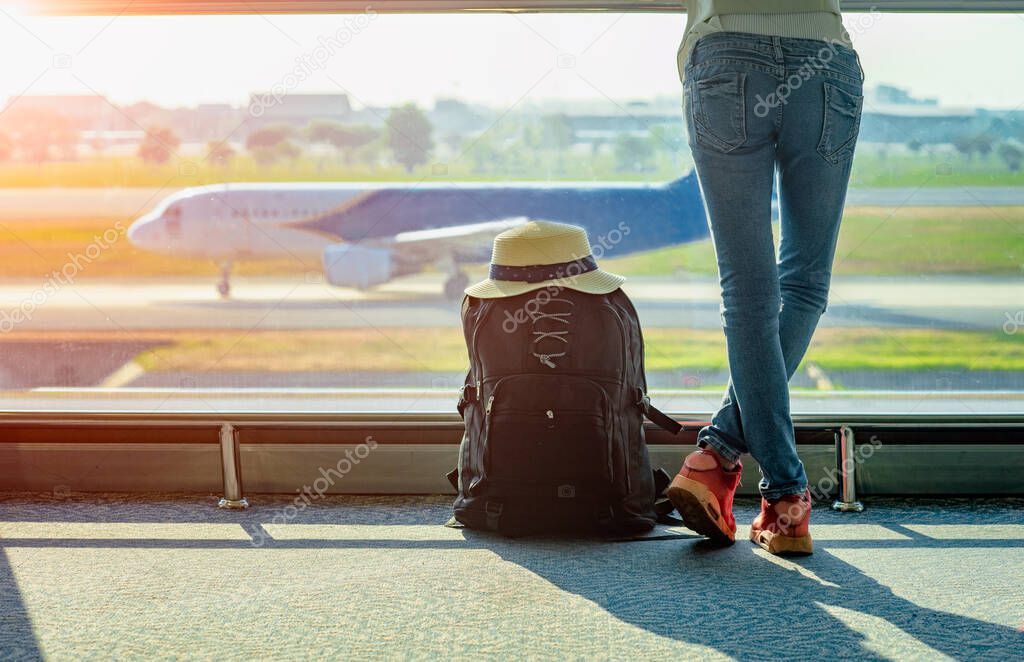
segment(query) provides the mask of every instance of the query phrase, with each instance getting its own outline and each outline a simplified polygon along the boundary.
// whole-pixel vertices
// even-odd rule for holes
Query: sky
[[[686,14],[569,14],[391,15],[372,12],[350,15],[290,16],[110,17],[44,17],[21,15],[0,2],[0,102],[21,94],[102,94],[119,103],[148,101],[166,106],[193,106],[200,103],[246,104],[250,92],[272,89],[287,93],[347,93],[355,107],[413,102],[430,107],[436,97],[452,96],[506,109],[529,100],[603,98],[619,103],[681,93],[675,58]],[[1024,15],[964,15],[848,14],[846,20],[867,73],[867,87],[883,83],[908,88],[914,96],[938,98],[945,105],[1024,109]]]

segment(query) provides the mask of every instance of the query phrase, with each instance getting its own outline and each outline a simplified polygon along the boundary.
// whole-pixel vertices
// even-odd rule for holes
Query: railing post
[[[238,431],[229,423],[224,423],[220,430],[220,444],[224,495],[218,503],[218,507],[230,509],[245,509],[249,505],[242,493],[242,483]]]
[[[836,434],[836,452],[840,483],[840,498],[832,504],[832,509],[842,512],[862,512],[864,508],[863,504],[856,499],[855,478],[855,439],[853,429],[847,425],[843,425]]]

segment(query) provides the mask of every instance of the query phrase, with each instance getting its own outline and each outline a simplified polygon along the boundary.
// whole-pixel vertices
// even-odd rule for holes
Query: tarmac
[[[0,390],[66,387],[235,388],[252,387],[307,388],[397,387],[418,388],[461,383],[461,375],[425,372],[262,372],[213,369],[184,374],[173,371],[146,372],[133,362],[133,357],[166,341],[176,333],[201,330],[239,332],[362,329],[369,335],[388,337],[391,329],[414,327],[460,328],[458,305],[441,297],[443,275],[430,273],[403,278],[369,292],[330,287],[319,275],[238,279],[231,300],[220,300],[210,282],[193,279],[83,282],[36,297],[39,285],[28,282],[0,284],[0,333],[8,342],[0,356]],[[943,276],[924,279],[868,277],[836,278],[820,328],[887,329],[913,328],[934,331],[974,331],[1024,337],[1021,279],[968,276]],[[699,329],[721,333],[720,288],[715,278],[681,275],[673,277],[631,278],[624,287],[636,305],[644,328]],[[960,390],[1018,392],[1024,389],[1024,374],[1012,371],[976,370],[830,370],[827,382],[843,389],[934,391]],[[690,388],[727,383],[726,371],[649,371],[651,388]],[[795,375],[793,387],[817,388],[822,376]],[[10,311],[29,311],[15,321]]]
[[[73,331],[161,331],[191,329],[232,329],[253,330],[459,326],[459,305],[441,297],[444,277],[436,272],[402,278],[366,293],[325,284],[320,274],[267,278],[235,278],[231,300],[221,300],[212,281],[191,279],[83,281],[51,292],[31,281],[0,283],[0,308],[10,319],[0,315],[0,331],[38,332]],[[924,278],[874,277],[834,278],[829,303],[820,326],[887,328],[918,327],[937,329],[1000,331],[1004,326],[1024,334],[1023,283],[1018,277],[939,276]],[[681,275],[677,276],[630,278],[623,288],[635,303],[644,327],[720,329],[720,288],[716,277]],[[15,319],[10,311],[27,310]]]

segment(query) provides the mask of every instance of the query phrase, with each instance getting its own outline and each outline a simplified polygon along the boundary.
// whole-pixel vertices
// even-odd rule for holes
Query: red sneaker
[[[750,539],[772,554],[810,554],[814,551],[809,529],[811,513],[811,501],[809,489],[802,494],[785,496],[772,502],[762,498],[761,513],[756,517],[751,526]]]
[[[732,469],[727,470],[723,468],[717,455],[702,448],[687,456],[678,474],[667,489],[667,496],[678,512],[687,527],[721,544],[732,544],[735,540],[736,525],[732,510],[733,500],[742,472],[742,464],[738,462]],[[687,463],[696,455],[708,455],[716,459],[715,467],[708,469],[698,469]]]

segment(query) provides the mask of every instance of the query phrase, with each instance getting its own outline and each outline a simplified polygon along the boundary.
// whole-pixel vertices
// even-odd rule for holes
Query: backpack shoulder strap
[[[665,493],[671,482],[671,478],[667,472],[661,467],[652,470],[655,489],[655,505],[656,521],[660,524],[676,526],[683,525],[682,520],[674,517],[675,507],[667,497]]]
[[[655,407],[650,403],[650,399],[646,392],[641,388],[637,386],[637,394],[638,398],[636,404],[647,418],[660,427],[673,435],[677,434],[683,428],[679,423]]]

